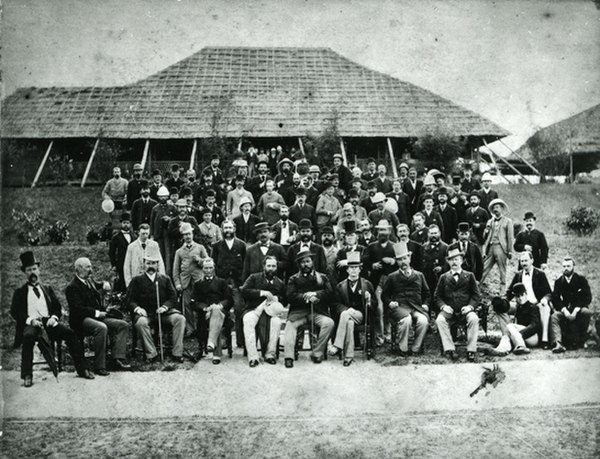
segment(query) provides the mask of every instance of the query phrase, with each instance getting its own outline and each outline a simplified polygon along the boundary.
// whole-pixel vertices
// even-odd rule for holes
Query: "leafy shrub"
[[[466,150],[466,139],[458,137],[450,133],[437,129],[418,138],[412,146],[412,151],[415,158],[421,160],[426,169],[436,168],[442,171],[450,172],[454,167],[457,160]]]
[[[593,233],[600,224],[600,213],[591,207],[577,206],[573,208],[572,207],[570,216],[567,218],[566,223],[567,228],[581,236],[584,235],[589,235]]]
[[[94,245],[101,241],[110,241],[112,237],[113,233],[113,228],[111,222],[108,223],[98,228],[87,227],[86,239],[90,245]]]
[[[16,233],[18,241],[22,245],[29,245],[34,246],[39,245],[42,241],[42,237],[44,234],[44,221],[39,213],[35,211],[31,212],[18,210],[13,208],[11,213],[12,225]]]
[[[70,235],[69,228],[69,224],[64,221],[59,220],[54,223],[48,226],[46,230],[46,235],[48,238],[49,243],[53,243],[59,245],[68,240]]]

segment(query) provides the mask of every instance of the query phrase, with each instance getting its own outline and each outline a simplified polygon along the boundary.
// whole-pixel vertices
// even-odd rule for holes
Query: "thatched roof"
[[[185,59],[147,78],[132,84],[113,87],[24,88],[18,90],[2,102],[2,138],[52,138],[85,137],[140,138],[197,138],[210,137],[212,127],[224,136],[283,137],[319,134],[337,109],[339,131],[342,136],[360,136],[418,137],[429,130],[438,129],[465,136],[506,136],[508,132],[486,119],[431,92],[414,85],[364,67],[341,56],[328,48],[249,48],[207,47]]]
[[[561,121],[555,123],[537,131],[534,135],[543,138],[559,138],[565,141],[565,145],[572,149],[574,154],[600,153],[600,104],[599,104]],[[518,150],[518,153],[531,156],[528,144],[531,138]]]

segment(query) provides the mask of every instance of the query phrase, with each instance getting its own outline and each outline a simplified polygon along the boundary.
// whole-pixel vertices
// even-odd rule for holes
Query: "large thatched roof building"
[[[293,139],[310,134],[320,134],[331,118],[335,115],[340,135],[345,138],[364,139],[391,139],[393,144],[401,147],[403,139],[413,139],[433,130],[439,130],[466,138],[473,147],[509,134],[504,129],[479,115],[425,89],[369,69],[347,59],[328,48],[263,48],[207,47],[153,75],[132,84],[108,87],[78,87],[20,88],[2,102],[2,139],[139,139],[144,140],[195,139],[208,138],[216,132],[221,136],[234,138],[271,139]]]

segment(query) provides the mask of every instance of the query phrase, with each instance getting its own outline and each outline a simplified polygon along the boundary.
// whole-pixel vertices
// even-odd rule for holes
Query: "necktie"
[[[463,242],[461,245],[461,251],[464,253],[466,253],[466,243]]]
[[[33,286],[33,291],[37,298],[40,298],[41,296],[37,285],[33,285],[32,288]]]
[[[286,228],[287,224],[288,223],[283,222],[281,226],[283,227],[281,228]]]
[[[454,280],[457,281],[458,281],[459,277],[459,274],[455,272],[456,273],[453,273]]]
[[[146,244],[144,243],[141,244],[143,249],[144,251],[146,247]]]

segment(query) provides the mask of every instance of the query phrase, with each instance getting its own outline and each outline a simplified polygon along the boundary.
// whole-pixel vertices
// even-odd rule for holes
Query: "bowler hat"
[[[308,219],[304,218],[306,219],[301,219],[298,224],[298,228],[299,230],[306,229],[313,229],[312,223],[310,219]]]
[[[442,194],[448,196],[449,193],[447,188],[445,187],[440,187],[438,190],[438,196]]]
[[[270,226],[269,226],[268,222],[260,222],[256,224],[255,225],[253,230],[256,234],[257,233],[266,229],[269,230],[270,230]]]
[[[457,227],[459,233],[460,232],[469,232],[470,230],[470,223],[468,222],[460,222]]]
[[[510,305],[508,301],[504,298],[497,296],[496,296],[492,298],[491,302],[493,309],[497,314],[501,314],[506,313],[510,310]]]
[[[126,221],[131,221],[131,217],[130,213],[126,212],[123,212],[121,215],[120,220],[121,222]]]
[[[40,262],[36,259],[33,252],[31,251],[25,251],[27,252],[23,252],[20,256],[21,264],[21,270],[24,271],[28,267],[34,265],[38,265],[39,267]]]
[[[381,219],[374,228],[377,229],[388,229],[392,228],[392,226],[387,219]]]
[[[321,229],[321,234],[335,234],[332,227],[330,226],[326,226]]]
[[[423,202],[429,199],[434,200],[434,196],[432,194],[428,193],[423,195],[422,200]]]
[[[136,170],[143,170],[142,165],[139,163],[135,163],[133,167],[134,172]]]
[[[177,206],[186,206],[188,205],[187,200],[181,198],[177,200],[176,205]]]
[[[171,187],[169,190],[169,195],[175,194],[179,194],[179,189],[176,187]]]
[[[295,194],[297,196],[306,196],[307,194],[306,190],[304,187],[300,186],[297,189],[296,187]]]
[[[478,198],[480,200],[481,200],[481,196],[480,195],[477,191],[473,190],[469,193],[469,199],[474,196]]]
[[[219,155],[215,153],[211,155],[211,160],[220,159]]]
[[[461,177],[457,175],[456,175],[452,177],[452,184],[455,185],[460,185],[461,183]]]
[[[464,253],[460,250],[460,245],[456,243],[449,245],[447,254],[446,259],[449,260],[458,256],[460,256],[464,257]]]
[[[536,217],[534,213],[530,211],[527,211],[524,216],[524,220],[526,220],[531,219],[536,220]]]

